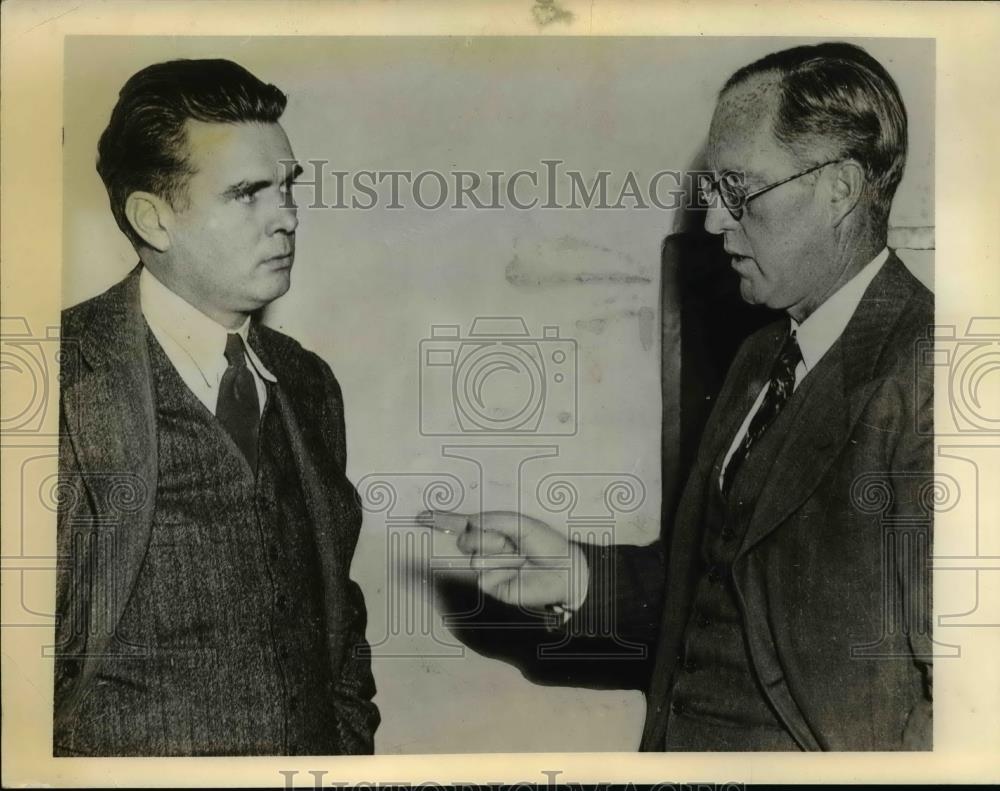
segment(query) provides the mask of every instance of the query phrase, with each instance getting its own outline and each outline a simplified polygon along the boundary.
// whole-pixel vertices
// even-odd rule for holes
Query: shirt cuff
[[[570,582],[567,601],[549,605],[546,609],[555,616],[557,626],[563,626],[569,622],[576,612],[580,610],[587,600],[590,581],[590,574],[588,561],[585,553],[577,543],[570,542]]]

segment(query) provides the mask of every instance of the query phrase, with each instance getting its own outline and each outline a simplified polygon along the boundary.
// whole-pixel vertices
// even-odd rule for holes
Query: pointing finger
[[[425,510],[418,515],[416,519],[417,524],[431,528],[444,533],[454,535],[463,533],[469,525],[469,520],[466,515],[449,512]]]

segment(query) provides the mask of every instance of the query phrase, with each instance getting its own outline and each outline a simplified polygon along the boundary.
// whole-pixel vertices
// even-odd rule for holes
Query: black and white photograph
[[[955,749],[949,723],[966,715],[942,689],[996,637],[996,536],[989,532],[1000,318],[953,311],[959,288],[997,293],[937,256],[942,211],[953,239],[964,206],[934,198],[990,191],[988,178],[941,167],[942,118],[953,120],[940,66],[944,44],[933,35],[585,33],[586,4],[519,3],[533,34],[324,35],[319,32],[80,30],[61,39],[56,267],[5,284],[3,372],[29,395],[4,398],[4,631],[26,642],[50,696],[28,704],[46,730],[36,752],[58,769],[86,759],[233,759],[273,786],[334,783],[341,760],[373,761],[369,784],[393,758],[564,754],[567,760],[527,764],[521,777],[543,786],[581,761],[659,752],[658,780],[746,781],[745,770],[802,753],[877,754],[895,768]],[[11,295],[37,277],[52,285],[54,312],[35,322]],[[982,706],[996,708],[996,674],[983,673]],[[693,758],[704,774],[670,770]]]

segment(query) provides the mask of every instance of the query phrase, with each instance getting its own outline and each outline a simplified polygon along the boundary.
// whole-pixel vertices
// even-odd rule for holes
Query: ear
[[[126,199],[125,214],[128,221],[136,233],[148,244],[159,252],[165,252],[170,246],[170,236],[169,232],[173,219],[173,211],[167,202],[152,193],[138,191],[130,194]]]
[[[853,159],[847,159],[832,168],[832,189],[830,202],[831,218],[834,227],[838,226],[856,207],[863,193],[865,182],[865,175],[862,166]]]

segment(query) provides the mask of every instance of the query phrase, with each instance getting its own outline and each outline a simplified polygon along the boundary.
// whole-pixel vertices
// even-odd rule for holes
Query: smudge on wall
[[[626,254],[570,236],[564,236],[554,240],[541,242],[522,250],[515,242],[515,253],[506,268],[505,275],[507,282],[516,287],[526,289],[536,289],[549,286],[608,284],[622,285],[637,284],[643,285],[654,283],[645,267]]]
[[[638,336],[639,342],[643,351],[648,351],[653,348],[655,342],[656,322],[656,311],[650,307],[641,307],[636,309],[627,309],[610,312],[601,316],[578,320],[574,323],[577,329],[599,335],[603,333],[610,322],[629,319],[637,319]]]

